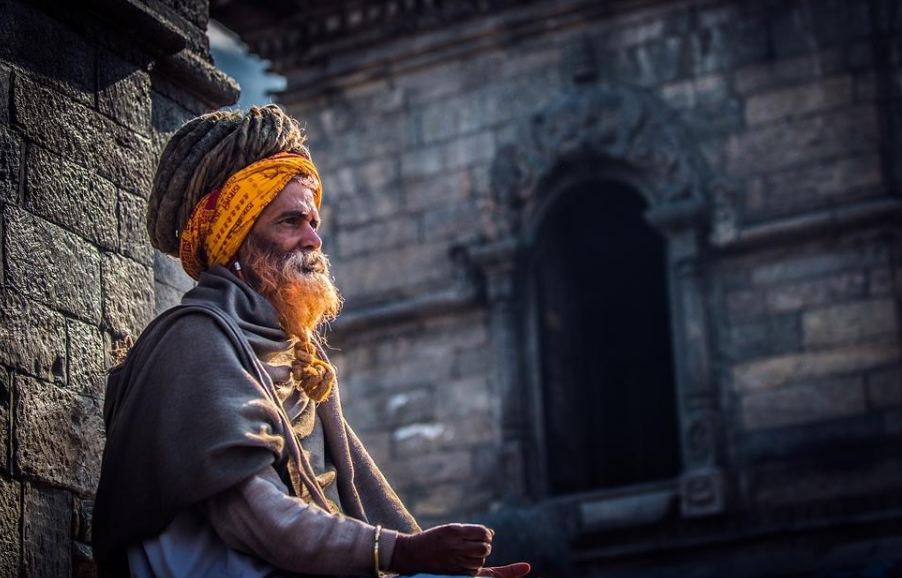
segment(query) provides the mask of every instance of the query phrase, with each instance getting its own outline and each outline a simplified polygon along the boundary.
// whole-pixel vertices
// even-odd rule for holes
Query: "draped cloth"
[[[198,285],[184,296],[181,304],[161,314],[144,331],[123,363],[109,374],[104,409],[107,438],[93,516],[93,551],[102,576],[128,576],[126,546],[159,535],[180,512],[244,480],[271,464],[293,494],[326,511],[333,509],[301,447],[270,375],[279,373],[274,366],[291,344],[280,327],[275,307],[220,265],[202,274]],[[327,450],[337,472],[336,479],[343,515],[407,533],[421,531],[343,417],[337,383],[331,396],[316,406],[316,418],[321,421]]]

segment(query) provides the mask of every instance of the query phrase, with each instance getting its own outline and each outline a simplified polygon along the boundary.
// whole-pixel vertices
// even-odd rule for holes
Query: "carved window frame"
[[[499,148],[491,168],[492,195],[484,210],[483,243],[473,248],[472,257],[485,276],[493,344],[496,358],[496,381],[500,397],[504,485],[499,488],[506,502],[519,503],[545,497],[543,444],[539,403],[541,388],[535,344],[535,327],[529,327],[530,291],[526,290],[524,249],[529,248],[545,211],[570,184],[591,178],[618,181],[632,187],[648,201],[647,221],[662,233],[666,241],[668,289],[671,317],[682,471],[677,480],[598,492],[597,500],[616,499],[631,494],[653,500],[679,498],[683,515],[689,517],[715,514],[724,511],[726,481],[722,471],[723,443],[720,404],[713,364],[713,321],[707,307],[709,276],[706,265],[709,206],[705,193],[711,186],[703,161],[668,107],[649,92],[622,86],[579,85],[518,125],[511,144]]]

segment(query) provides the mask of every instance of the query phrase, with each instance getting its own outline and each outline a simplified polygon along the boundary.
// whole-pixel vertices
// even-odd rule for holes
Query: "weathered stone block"
[[[431,103],[423,107],[421,115],[422,144],[430,144],[450,139],[458,135],[459,127],[459,116],[463,107],[461,98],[455,96],[444,100]]]
[[[17,122],[22,125],[26,136],[49,149],[75,161],[89,169],[96,171],[116,184],[145,197],[149,194],[155,166],[155,157],[150,140],[120,125],[101,114],[40,86],[23,76],[17,76],[14,88],[14,102]]]
[[[16,480],[9,480],[0,476],[0,576],[9,577],[19,576],[21,543],[20,537],[21,499],[21,483]]]
[[[24,558],[25,575],[29,578],[57,578],[70,576],[71,564],[70,550],[71,546],[72,504],[71,495],[67,492],[26,484],[24,495]]]
[[[475,347],[455,351],[452,378],[457,379],[466,378],[476,376],[485,377],[483,376],[490,375],[495,362],[491,348],[483,347]]]
[[[733,89],[741,95],[756,93],[765,90],[785,87],[790,85],[847,73],[857,73],[871,68],[872,50],[868,42],[860,42],[838,48],[834,48],[813,53],[803,54],[789,58],[776,58],[763,63],[745,67],[735,71]]]
[[[888,338],[893,339],[898,334],[896,303],[890,299],[855,302],[810,310],[805,312],[801,318],[806,346],[811,347],[849,343],[857,343]]]
[[[0,125],[0,200],[13,203],[17,202],[19,195],[19,179],[22,156],[22,147],[19,138],[5,126]]]
[[[815,112],[822,111],[849,105],[852,101],[852,81],[850,76],[842,76],[822,80],[799,86],[774,90],[749,97],[746,102],[745,117],[747,124],[753,125],[781,120],[789,120]]]
[[[789,123],[767,125],[731,136],[727,142],[728,172],[735,174],[751,174],[767,172],[803,163],[873,151],[879,139],[876,108],[866,105],[832,111]]]
[[[360,183],[360,186],[371,191],[381,191],[392,186],[396,186],[396,182],[399,176],[399,162],[397,158],[387,157],[381,157],[366,162],[354,168],[355,178],[355,182]]]
[[[412,179],[425,178],[437,175],[443,171],[444,147],[440,145],[431,145],[404,152],[401,158],[401,174],[403,179],[407,180]]]
[[[867,279],[863,271],[852,271],[826,277],[775,286],[766,290],[765,297],[768,309],[777,312],[789,312],[811,307],[863,297],[867,290]]]
[[[446,357],[457,350],[486,345],[488,341],[488,335],[484,319],[480,313],[434,317],[421,326],[417,326],[415,330],[407,331],[390,336],[381,333],[373,346],[372,357],[364,362],[366,365],[389,366],[417,359],[436,359]]]
[[[88,106],[93,106],[95,71],[95,48],[83,37],[65,25],[41,12],[36,7],[16,2],[4,2],[0,7],[0,38],[4,39],[0,49],[0,59],[15,63],[25,71],[40,78],[41,82]],[[22,77],[17,75],[17,84]]]
[[[367,253],[385,254],[384,250],[390,252],[394,248],[414,244],[419,240],[419,229],[418,222],[412,218],[398,217],[382,221],[375,221],[358,227],[342,229],[337,236],[336,243],[342,258]]]
[[[431,422],[414,423],[399,427],[392,432],[392,439],[394,446],[394,454],[400,456],[414,456],[439,451],[445,448],[452,447],[460,448],[459,444],[455,444],[455,427],[450,424]]]
[[[505,93],[501,85],[493,83],[486,86],[481,85],[477,90],[469,92],[463,95],[464,101],[462,107],[459,111],[458,129],[461,134],[471,133],[486,129],[496,125],[508,123],[514,111],[507,108],[507,104],[504,99]]]
[[[894,277],[893,270],[888,267],[884,267],[871,270],[868,279],[868,293],[872,296],[888,296],[893,294],[894,290]]]
[[[776,12],[772,20],[771,32],[774,52],[779,57],[807,52],[825,47],[840,45],[867,35],[870,27],[870,19],[867,4],[840,0],[827,0],[822,2],[807,2],[787,3],[782,10]]]
[[[800,350],[802,343],[800,325],[796,315],[776,315],[766,317],[756,321],[730,327],[727,354],[731,360],[742,360],[785,353]]]
[[[143,134],[148,134],[152,117],[151,85],[148,73],[133,64],[121,59],[106,51],[100,51],[98,61],[98,73],[97,104],[98,110],[131,130]]]
[[[119,195],[119,200],[117,213],[119,228],[119,245],[122,253],[135,260],[147,265],[153,265],[153,253],[147,233],[145,216],[147,207],[147,201],[122,190]]]
[[[395,459],[387,465],[389,479],[392,484],[402,488],[407,488],[415,486],[427,486],[444,482],[460,481],[468,478],[473,472],[471,451],[452,451],[415,456],[408,459]]]
[[[373,220],[397,215],[400,199],[399,191],[392,186],[381,190],[370,190],[362,187],[352,195],[330,202],[326,201],[334,212],[335,224],[339,228],[365,224]],[[328,239],[324,239],[324,250],[328,253]]]
[[[0,299],[0,362],[25,373],[49,380],[64,380],[66,373],[66,356],[65,321],[61,315],[26,299],[14,291],[6,290]]]
[[[474,221],[479,213],[479,205],[477,201],[469,200],[443,207],[435,207],[420,216],[423,242],[429,243],[436,242],[446,242],[449,246],[457,244],[465,245],[478,239],[480,232]]]
[[[729,87],[726,77],[720,74],[711,74],[665,84],[659,90],[659,95],[672,107],[678,109],[693,109],[697,107],[706,107],[717,106],[724,100],[729,98]]]
[[[184,124],[188,120],[195,116],[193,113],[176,102],[157,92],[152,92],[151,97],[152,108],[151,109],[151,121],[155,133],[159,133],[162,138],[166,140]]]
[[[886,245],[879,242],[868,242],[849,247],[838,247],[834,249],[807,251],[792,251],[784,256],[779,256],[766,263],[751,267],[751,282],[756,285],[768,285],[785,282],[796,281],[848,270],[853,270],[888,264],[889,255]]]
[[[871,372],[867,377],[867,391],[869,403],[871,407],[882,409],[896,407],[902,405],[902,369],[898,366]]]
[[[651,19],[642,19],[637,22],[627,21],[619,22],[617,26],[611,26],[599,40],[604,48],[613,49],[648,43],[663,38],[669,30],[670,19],[659,17]]]
[[[488,130],[479,133],[460,137],[446,144],[443,153],[444,158],[442,164],[448,170],[454,170],[485,162],[493,158],[495,153],[495,140],[493,132]]]
[[[749,290],[731,291],[726,294],[725,302],[728,318],[732,324],[740,323],[744,321],[761,317],[766,311],[764,304],[764,293],[758,289]]]
[[[768,53],[768,33],[766,23],[755,18],[741,18],[722,23],[715,26],[701,28],[690,36],[692,67],[696,74],[703,74],[746,65],[764,60]]]
[[[154,281],[152,269],[114,253],[104,253],[102,261],[103,274],[102,279],[104,297],[103,318],[105,323],[115,332],[127,333],[136,338],[152,318],[154,307]]]
[[[441,99],[460,92],[463,86],[464,76],[460,70],[459,62],[449,62],[421,70],[416,74],[399,75],[394,79],[398,87],[404,90],[406,100],[409,105],[413,106]]]
[[[105,387],[105,370],[110,367],[111,362],[107,354],[110,348],[104,333],[92,326],[73,319],[66,320],[68,347],[68,388],[77,393],[99,399],[103,398]]]
[[[671,36],[653,42],[610,51],[602,50],[597,60],[606,64],[601,70],[603,79],[613,82],[625,82],[642,86],[652,86],[675,80],[686,74],[689,65],[686,56],[686,40],[678,36]],[[519,103],[529,95],[523,92],[519,98],[516,93],[509,95],[514,99],[509,103],[516,106],[518,112],[527,112],[530,107],[522,107]]]
[[[115,186],[105,179],[37,146],[30,146],[27,159],[25,207],[30,211],[108,249],[116,249],[118,245],[118,228],[116,216],[117,194]]]
[[[194,287],[196,283],[183,269],[179,260],[163,254],[156,250],[153,250],[153,265],[155,281],[168,285],[173,288],[185,292]]]
[[[398,426],[429,422],[435,418],[435,395],[433,390],[428,387],[390,394],[385,401],[385,412],[391,425]]]
[[[348,301],[366,296],[384,295],[442,279],[450,279],[453,275],[452,261],[448,256],[446,243],[407,246],[393,251],[393,259],[382,259],[371,256],[361,256],[335,262],[334,269],[337,282]]]
[[[25,296],[87,320],[97,322],[100,318],[100,260],[97,249],[73,234],[17,208],[7,206],[4,212],[5,226],[4,246],[7,260],[7,282]]]
[[[73,533],[75,539],[88,544],[92,543],[93,527],[93,521],[94,499],[75,496],[74,503],[74,516]]]
[[[859,372],[897,361],[900,355],[900,347],[896,344],[875,344],[836,348],[824,351],[795,353],[734,365],[732,369],[733,388],[740,392],[755,392],[779,387],[789,383],[807,381],[827,377],[835,374]]]
[[[419,211],[437,206],[450,205],[464,200],[470,195],[471,183],[470,171],[466,170],[445,172],[432,178],[404,183],[404,207],[410,211]]]
[[[10,372],[4,367],[0,367],[0,468],[5,472],[12,472],[9,461],[11,446],[11,442],[10,438],[12,414],[11,408],[12,392],[12,383]]]
[[[85,493],[93,493],[99,479],[101,458],[104,441],[104,431],[101,402],[29,377],[21,377],[16,380],[17,405],[16,418],[16,463],[24,474],[57,485]]]
[[[849,201],[877,194],[884,185],[883,175],[879,154],[873,153],[846,158],[836,159],[829,163],[821,163],[803,167],[771,172],[749,181],[745,199],[745,212],[749,221],[755,221],[796,212],[834,206],[841,201]]]
[[[486,512],[493,498],[491,489],[460,483],[447,483],[422,487],[417,489],[412,500],[408,502],[415,516],[420,517],[457,517],[464,513],[479,512]]]
[[[781,467],[765,468],[753,473],[748,484],[753,490],[756,507],[771,510],[786,505],[797,505],[801,502],[818,503],[835,502],[851,496],[870,497],[883,495],[888,491],[893,492],[902,482],[902,466],[897,457],[887,459],[870,461],[855,468],[830,467],[822,468],[793,468]]]
[[[154,284],[154,316],[158,315],[166,310],[179,304],[184,293],[182,290],[175,289],[168,285],[156,282]]]
[[[8,103],[10,102],[9,96],[11,87],[11,74],[10,69],[4,66],[0,66],[0,124],[8,125],[10,122],[10,116]]]
[[[794,386],[772,391],[745,395],[742,399],[742,414],[744,427],[751,431],[777,427],[817,422],[833,418],[855,415],[864,412],[866,408],[863,381],[859,375],[854,377],[828,380],[815,384]]]
[[[72,578],[98,578],[98,570],[93,558],[93,553],[90,545],[77,540],[72,542]]]

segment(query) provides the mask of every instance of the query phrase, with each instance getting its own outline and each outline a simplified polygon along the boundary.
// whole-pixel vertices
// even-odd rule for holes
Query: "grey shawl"
[[[197,286],[184,296],[181,304],[159,315],[138,338],[125,363],[109,373],[104,410],[107,437],[93,517],[93,551],[102,576],[128,576],[126,546],[160,534],[180,511],[217,494],[272,464],[296,497],[308,492],[313,503],[327,510],[326,498],[292,428],[293,416],[280,401],[271,375],[280,368],[267,364],[290,348],[288,338],[281,328],[273,305],[220,265],[203,274]],[[337,383],[330,397],[316,406],[316,416],[322,423],[326,449],[336,468],[338,491],[344,515],[404,532],[418,532],[419,528],[343,417]]]

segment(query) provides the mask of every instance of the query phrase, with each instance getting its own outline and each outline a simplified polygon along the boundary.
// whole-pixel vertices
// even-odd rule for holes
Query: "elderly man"
[[[109,372],[104,412],[107,439],[94,512],[93,535],[95,558],[103,576],[170,577],[235,576],[249,577],[308,575],[378,576],[383,573],[499,576],[517,578],[530,571],[527,563],[484,569],[494,532],[478,524],[449,524],[421,531],[343,417],[335,372],[325,353],[319,333],[321,324],[337,315],[341,304],[318,233],[322,186],[297,122],[272,105],[241,112],[214,112],[190,121],[174,135],[161,156],[148,209],[148,231],[154,247],[179,258],[185,271],[199,282],[177,306],[163,313],[149,325],[123,361]]]

